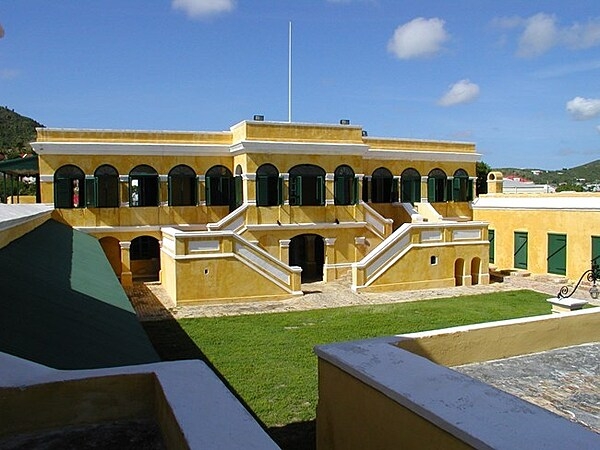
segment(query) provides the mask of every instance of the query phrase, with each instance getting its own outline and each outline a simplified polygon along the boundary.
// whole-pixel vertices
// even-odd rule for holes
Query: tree
[[[476,174],[477,178],[476,183],[476,195],[487,194],[487,176],[492,169],[489,165],[482,161],[476,162]]]

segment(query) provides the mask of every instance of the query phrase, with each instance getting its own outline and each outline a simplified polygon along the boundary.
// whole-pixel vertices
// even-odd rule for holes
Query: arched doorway
[[[257,168],[256,175],[256,202],[257,206],[275,206],[283,203],[282,200],[282,185],[280,175],[278,169],[273,164],[267,163]]]
[[[403,171],[401,175],[401,201],[404,203],[409,203],[413,204],[421,201],[421,175],[416,169],[412,168],[408,168]]]
[[[301,282],[314,282],[323,280],[323,269],[325,256],[324,249],[324,242],[322,236],[315,234],[302,234],[291,239],[289,250],[289,260],[290,266],[297,266],[302,267]]]
[[[153,167],[146,165],[137,165],[129,174],[129,205],[132,207],[136,207],[159,206],[159,177],[158,173]]]
[[[379,167],[373,172],[371,178],[371,203],[390,203],[398,201],[398,187],[390,170],[384,167]]]
[[[472,285],[480,284],[479,283],[479,276],[481,268],[481,259],[477,257],[475,257],[471,262],[471,281]]]
[[[159,281],[160,259],[160,247],[159,242],[155,237],[144,235],[136,238],[131,241],[130,254],[131,270],[134,279],[142,279],[148,281]]]
[[[463,285],[463,281],[465,268],[465,261],[461,258],[460,258],[455,261],[454,273],[455,279],[455,286],[461,286]]]
[[[445,202],[447,199],[447,176],[443,170],[439,169],[433,169],[428,176],[428,200],[430,203],[441,202]]]

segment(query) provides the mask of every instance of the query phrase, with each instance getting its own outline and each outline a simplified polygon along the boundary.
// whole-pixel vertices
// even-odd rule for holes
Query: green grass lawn
[[[297,312],[210,318],[184,319],[178,323],[266,426],[281,426],[289,423],[310,421],[315,418],[317,399],[317,360],[312,347],[320,344],[443,328],[454,326],[550,313],[550,306],[546,301],[549,295],[528,291],[513,291],[500,293],[384,305],[351,307]]]

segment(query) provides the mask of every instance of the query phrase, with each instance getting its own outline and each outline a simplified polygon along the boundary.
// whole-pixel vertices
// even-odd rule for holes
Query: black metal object
[[[593,299],[597,299],[600,293],[600,289],[596,285],[596,281],[600,280],[600,268],[598,264],[594,259],[591,263],[591,268],[585,271],[581,276],[579,280],[575,286],[569,294],[569,286],[562,286],[556,298],[562,299],[571,297],[576,291],[585,277],[586,279],[593,284],[589,291],[590,295]]]

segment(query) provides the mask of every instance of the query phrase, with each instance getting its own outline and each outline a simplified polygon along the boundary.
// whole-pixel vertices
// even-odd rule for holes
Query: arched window
[[[452,199],[456,201],[464,202],[473,200],[472,192],[473,184],[472,180],[470,180],[468,175],[466,171],[462,169],[458,169],[454,174],[453,182]]]
[[[57,170],[54,175],[54,198],[55,208],[81,208],[85,206],[85,174],[80,168],[74,165],[64,165]]]
[[[401,201],[404,203],[410,203],[414,205],[415,202],[420,202],[421,198],[421,177],[419,173],[416,169],[412,168],[408,168],[403,171],[401,175]]]
[[[325,204],[325,171],[321,167],[310,164],[303,164],[292,167],[289,171],[289,201],[290,205],[297,205],[312,206]]]
[[[354,170],[348,165],[339,165],[334,172],[334,203],[337,205],[348,205],[355,204],[357,199],[357,194],[356,190],[357,186]]]
[[[444,171],[440,169],[433,169],[428,176],[428,201],[431,203],[438,202],[442,202],[446,201],[447,197],[447,177]]]
[[[138,165],[129,173],[129,201],[131,207],[155,206],[159,206],[159,179],[158,174],[155,169],[147,165]]]
[[[218,165],[209,169],[206,173],[205,180],[206,204],[210,206],[223,206],[232,205],[234,200],[232,191],[233,177],[231,172],[226,166]]]
[[[100,166],[95,170],[93,180],[86,180],[86,203],[88,206],[103,207],[119,207],[120,202],[119,195],[119,175],[117,170],[111,165],[106,164]]]
[[[390,203],[398,200],[398,187],[391,172],[386,167],[380,167],[373,172],[371,178],[371,201],[374,203]]]
[[[177,165],[171,169],[168,175],[168,196],[169,206],[193,206],[197,204],[197,180],[195,171],[187,165]]]
[[[256,173],[256,198],[257,206],[274,206],[282,203],[282,184],[278,169],[274,165],[267,163],[258,167]]]

